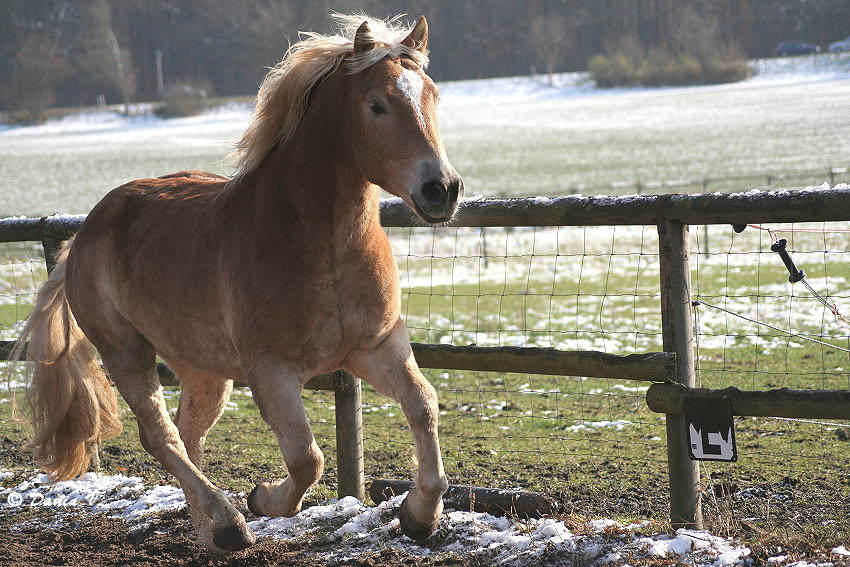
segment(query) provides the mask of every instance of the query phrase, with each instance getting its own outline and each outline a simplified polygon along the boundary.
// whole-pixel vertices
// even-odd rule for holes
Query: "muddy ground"
[[[66,517],[62,525],[50,525],[50,518],[32,510],[20,515],[0,511],[0,566],[68,565],[77,567],[102,566],[257,566],[264,565],[337,566],[375,566],[490,565],[486,557],[438,554],[434,557],[421,557],[393,547],[349,557],[333,543],[317,543],[316,539],[280,541],[262,538],[253,548],[227,557],[213,556],[196,545],[186,510],[158,515],[147,527],[131,531],[121,519],[86,516]],[[850,502],[841,495],[850,481],[850,470],[806,474],[799,477],[769,478],[756,471],[743,473],[721,468],[705,475],[703,497],[706,526],[715,535],[733,538],[750,548],[754,565],[767,564],[768,557],[785,556],[787,562],[802,560],[847,564],[829,552],[840,544],[850,548]],[[522,478],[535,478],[539,486],[549,484],[560,487],[546,492],[559,503],[557,518],[566,520],[612,518],[629,521],[651,519],[663,533],[668,512],[667,476],[657,467],[647,476],[646,471],[630,476],[635,467],[624,467],[612,460],[596,460],[598,478],[616,478],[616,482],[584,483],[568,476],[570,472],[556,467],[530,465],[527,471],[493,460],[485,473],[478,467],[465,470],[462,478],[451,478],[456,483],[493,486],[498,478],[507,486],[517,486]],[[155,461],[123,453],[113,455],[105,451],[103,461],[107,473],[143,474],[148,481],[176,483]],[[0,465],[7,470],[32,471],[33,463],[12,439],[0,439]],[[207,466],[213,477],[223,475],[233,463],[211,459]],[[243,473],[250,484],[263,479],[269,473],[260,467]],[[408,476],[406,470],[388,465],[384,472],[399,479]],[[541,559],[535,564],[552,566],[553,562]],[[325,480],[334,478],[333,470],[326,471]],[[242,510],[250,520],[251,516],[242,502]],[[633,564],[651,564],[644,559]],[[669,565],[660,559],[655,565]]]
[[[271,565],[384,567],[454,565],[476,567],[490,564],[487,558],[454,554],[423,557],[390,546],[378,552],[372,551],[346,557],[350,550],[336,549],[334,543],[319,543],[314,539],[294,540],[283,542],[265,538],[248,550],[225,557],[209,554],[195,544],[187,510],[159,514],[145,528],[129,530],[123,520],[97,516],[73,516],[64,518],[62,526],[50,525],[50,518],[33,511],[23,515],[0,514],[0,566],[64,565],[78,567],[101,566],[250,566]],[[773,486],[765,485],[753,490],[754,495],[745,499],[727,494],[733,486],[718,480],[710,493],[706,493],[706,514],[718,535],[731,536],[751,548],[752,565],[781,565],[800,560],[830,562],[835,565],[850,565],[829,553],[848,532],[847,521],[837,520],[836,505],[846,514],[847,503],[830,500],[826,490],[803,488],[790,481]],[[632,509],[642,499],[648,515],[665,501],[664,490],[654,494],[634,495],[627,499],[609,493],[608,498],[586,494],[577,499],[594,509]],[[531,560],[522,565],[583,565],[579,559],[575,564],[560,556],[555,564],[545,558]],[[671,565],[670,559],[642,559],[632,565]],[[747,513],[764,513],[767,506],[771,507],[773,518],[749,517]],[[576,521],[576,514],[562,512],[560,516]],[[783,555],[786,561],[766,560]],[[587,518],[606,517],[593,514]],[[718,533],[724,526],[728,533]],[[249,520],[252,515],[243,509]]]
[[[333,550],[316,548],[315,544],[296,544],[264,539],[248,550],[224,557],[211,555],[195,545],[187,518],[184,514],[164,516],[145,531],[130,534],[122,520],[102,517],[85,519],[84,523],[71,528],[51,529],[36,527],[10,533],[3,528],[0,565],[17,566],[35,566],[46,565],[84,567],[105,566],[161,567],[165,565],[187,567],[240,567],[273,565],[314,567],[332,565],[359,567],[390,567],[414,565],[422,566],[451,565],[478,566],[483,564],[472,558],[431,559],[411,556],[397,550],[387,549],[379,553],[365,553],[355,559],[343,559],[329,563],[323,554]]]

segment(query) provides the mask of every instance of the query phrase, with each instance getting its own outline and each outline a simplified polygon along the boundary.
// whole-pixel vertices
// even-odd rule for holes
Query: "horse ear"
[[[402,42],[402,44],[425,53],[427,49],[428,37],[428,27],[427,22],[424,16],[420,16],[419,20],[410,33]]]
[[[369,26],[368,21],[364,21],[359,27],[356,32],[354,40],[354,45],[353,50],[356,55],[370,50],[376,46]]]

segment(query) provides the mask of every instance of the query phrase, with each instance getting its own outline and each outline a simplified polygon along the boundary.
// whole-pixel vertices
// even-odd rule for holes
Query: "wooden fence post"
[[[52,272],[56,265],[57,261],[57,256],[62,246],[62,240],[58,241],[54,238],[52,236],[44,235],[41,241],[44,253],[46,267],[48,275]]]
[[[689,235],[688,226],[678,221],[664,219],[663,214],[659,214],[658,223],[662,326],[663,330],[663,350],[677,353],[677,382],[687,387],[695,387],[695,374],[692,319],[690,299]],[[675,414],[666,414],[666,422],[670,495],[670,519],[674,529],[682,527],[702,529],[702,514],[699,490],[699,464],[688,457],[687,438],[683,416]]]
[[[336,373],[335,379],[338,383],[335,389],[335,407],[336,425],[338,497],[353,496],[362,501],[365,499],[365,484],[363,442],[363,427],[361,405],[361,388],[360,379],[347,372],[341,370]]]

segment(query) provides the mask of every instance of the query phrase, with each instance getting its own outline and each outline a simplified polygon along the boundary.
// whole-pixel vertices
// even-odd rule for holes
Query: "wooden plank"
[[[312,378],[303,388],[310,390],[315,390],[338,391],[345,388],[345,384],[341,381],[341,377],[334,373],[327,373]],[[160,383],[164,386],[179,387],[179,380],[167,365],[163,363],[158,363],[157,368],[160,379]],[[234,381],[234,387],[247,387],[246,383],[239,381]]]
[[[637,225],[654,223],[652,214],[656,196],[638,196],[631,198],[566,196],[568,197],[493,199],[474,199],[461,201],[457,214],[450,223],[451,227],[461,226],[468,227],[543,226]],[[422,226],[422,221],[399,199],[388,199],[381,202],[381,225],[387,227],[401,227]]]
[[[676,354],[667,352],[657,352],[616,355],[595,351],[564,351],[550,348],[530,347],[488,347],[411,343],[419,367],[424,368],[502,372],[610,378],[660,382],[672,380],[676,373]],[[336,390],[345,388],[333,372],[312,378],[304,388],[315,390]],[[176,386],[179,382],[167,366],[161,363],[159,369],[162,385]],[[0,341],[0,360],[6,360],[14,343],[13,341]],[[237,387],[246,385],[236,381]]]
[[[316,390],[337,391],[346,387],[340,380],[336,373],[328,373],[314,377],[305,385],[305,389]],[[179,385],[179,381],[169,367],[163,363],[158,363],[157,369],[160,379],[160,383],[164,386],[174,387]],[[0,361],[8,360],[15,342],[13,341],[0,341]],[[240,387],[247,387],[247,384],[239,381],[235,381],[233,386]],[[24,356],[26,353],[26,346],[23,351]]]
[[[703,388],[688,388],[672,383],[658,383],[651,385],[646,395],[647,403],[651,410],[660,413],[681,414],[685,395],[706,399],[715,399],[726,396],[731,400],[734,415],[739,416],[796,418],[801,419],[833,419],[850,420],[850,390],[793,390],[785,388],[762,391],[742,391],[735,387],[715,390]]]
[[[694,387],[695,375],[693,345],[693,330],[690,295],[689,239],[687,226],[677,221],[663,220],[658,226],[663,348],[665,352],[675,352],[677,356],[677,373],[675,381],[687,387]],[[670,519],[674,530],[683,527],[701,529],[703,523],[699,489],[699,463],[690,459],[688,453],[688,442],[683,417],[677,414],[667,414],[666,419],[669,483],[670,487]]]
[[[443,497],[444,507],[462,511],[482,512],[497,516],[509,516],[525,518],[539,518],[545,515],[553,515],[557,510],[557,505],[549,498],[540,494],[515,490],[506,490],[458,485],[450,485]],[[375,479],[369,489],[369,494],[375,504],[379,503],[408,491],[415,487],[412,481],[381,479]]]
[[[67,240],[79,229],[87,215],[55,215],[55,216],[35,218],[8,218],[0,219],[0,242],[40,241],[46,236],[58,241]]]
[[[810,190],[802,190],[798,188],[789,188],[770,191],[752,191],[744,193],[718,194],[671,195],[665,200],[663,213],[666,218],[678,220],[683,223],[692,225],[705,224],[734,224],[845,221],[850,220],[850,189]]]
[[[676,355],[668,352],[659,352],[619,355],[595,351],[568,351],[537,347],[491,347],[412,343],[413,352],[420,367],[457,370],[468,370],[609,378],[649,381],[665,381],[673,379],[676,372]]]
[[[9,360],[12,350],[15,344],[15,341],[8,340],[0,341],[0,361]],[[22,352],[22,356],[26,356],[26,345]]]
[[[723,194],[640,195],[620,197],[592,196],[574,196],[543,198],[488,199],[462,201],[456,216],[450,223],[450,227],[503,226],[584,226],[607,225],[642,225],[657,224],[659,218],[677,220],[685,224],[740,224],[753,223],[845,221],[850,220],[850,189],[832,189],[824,191],[810,191],[799,188],[782,190]],[[403,227],[420,226],[421,222],[399,198],[381,201],[381,221],[383,226]]]

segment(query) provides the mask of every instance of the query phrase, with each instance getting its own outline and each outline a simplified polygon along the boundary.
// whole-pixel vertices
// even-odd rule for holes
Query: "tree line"
[[[779,41],[798,38],[825,45],[850,34],[850,3],[846,0],[433,0],[257,0],[246,2],[224,0],[0,0],[0,110],[37,111],[37,107],[91,105],[100,94],[107,103],[156,99],[161,85],[187,84],[219,96],[253,94],[267,69],[279,59],[298,30],[329,31],[328,12],[363,12],[382,17],[405,12],[411,20],[425,13],[430,25],[431,74],[437,81],[587,69],[591,57],[629,48],[678,53],[694,48],[738,49],[746,58],[769,56]]]

